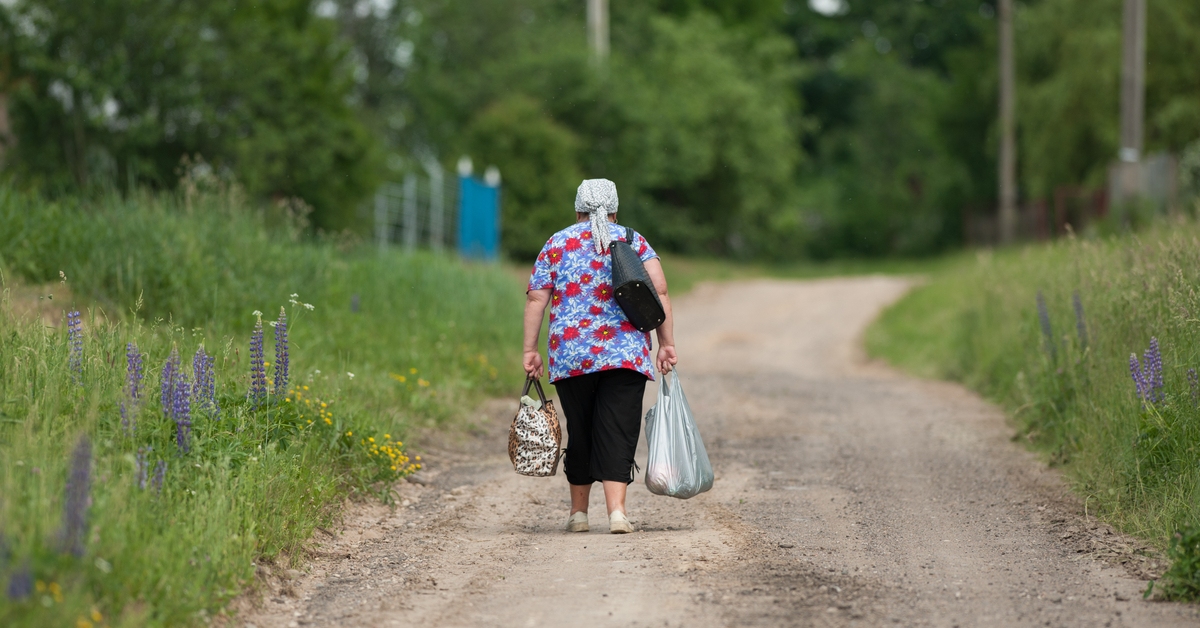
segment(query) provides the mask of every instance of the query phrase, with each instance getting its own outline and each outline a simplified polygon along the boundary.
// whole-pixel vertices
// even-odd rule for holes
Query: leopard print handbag
[[[546,400],[540,381],[536,379],[527,379],[522,394],[523,400],[519,407],[510,427],[508,447],[509,456],[518,474],[536,477],[547,477],[556,475],[558,464],[561,457],[561,427],[552,401]],[[536,401],[528,399],[528,395],[531,385],[535,387],[538,397]]]

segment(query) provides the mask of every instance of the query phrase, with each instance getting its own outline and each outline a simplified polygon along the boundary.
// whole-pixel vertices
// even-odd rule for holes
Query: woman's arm
[[[666,279],[659,258],[654,258],[643,263],[646,269],[663,306],[665,317],[664,323],[656,329],[659,347],[657,355],[656,363],[660,372],[665,373],[669,372],[678,360],[676,353],[673,332],[673,316]]]
[[[551,297],[551,289],[528,290],[524,314],[523,367],[530,378],[541,378],[543,373],[543,363],[538,347],[540,330],[546,307]]]

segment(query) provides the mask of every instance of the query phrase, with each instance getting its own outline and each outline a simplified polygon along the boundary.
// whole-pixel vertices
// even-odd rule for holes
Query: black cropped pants
[[[613,369],[559,380],[555,385],[567,425],[568,443],[564,461],[564,472],[571,485],[588,485],[600,481],[632,482],[635,450],[639,439],[642,416],[642,401],[648,377],[638,372],[627,369]]]

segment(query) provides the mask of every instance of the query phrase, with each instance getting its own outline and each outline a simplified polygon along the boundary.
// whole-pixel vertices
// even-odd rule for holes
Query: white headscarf
[[[591,179],[582,181],[578,188],[575,203],[575,212],[589,214],[592,228],[593,238],[597,254],[602,254],[613,240],[609,227],[608,214],[615,214],[618,209],[618,198],[616,186],[612,181],[605,179]]]

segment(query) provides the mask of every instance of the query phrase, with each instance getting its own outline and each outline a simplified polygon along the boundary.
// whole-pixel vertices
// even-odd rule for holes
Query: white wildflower
[[[355,374],[351,372],[347,372],[348,377],[352,380],[355,376]]]

